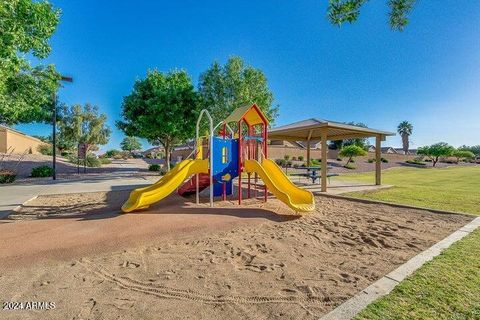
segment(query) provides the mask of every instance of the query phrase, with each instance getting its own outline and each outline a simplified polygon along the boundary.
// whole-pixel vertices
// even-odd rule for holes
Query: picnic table
[[[304,173],[296,173],[291,175],[296,176],[301,176],[306,177],[312,180],[312,184],[315,184],[317,179],[321,179],[321,175],[317,172],[321,171],[321,167],[319,166],[307,166],[305,167],[299,167],[298,169],[306,170],[306,172]],[[338,174],[334,173],[327,173],[327,178],[330,180],[329,178],[333,176],[338,176]],[[332,167],[328,165],[327,169],[332,169]]]

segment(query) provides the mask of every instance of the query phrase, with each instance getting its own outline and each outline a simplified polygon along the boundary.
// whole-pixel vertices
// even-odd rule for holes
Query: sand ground
[[[247,200],[240,208],[230,201],[217,203],[214,209],[204,204],[197,206],[174,195],[145,212],[124,215],[118,214],[119,207],[128,194],[124,192],[110,192],[41,197],[29,202],[21,210],[0,223],[0,296],[3,301],[55,301],[55,309],[34,311],[0,311],[1,319],[225,319],[316,319],[410,258],[470,221],[470,217],[356,202],[322,197],[316,197],[318,211],[304,216],[292,216],[288,208],[273,198],[266,203],[256,200]]]

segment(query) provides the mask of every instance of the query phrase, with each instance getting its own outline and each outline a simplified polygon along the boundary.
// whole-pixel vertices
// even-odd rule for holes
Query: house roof
[[[396,134],[386,131],[352,125],[316,118],[311,118],[286,125],[270,129],[268,133],[269,139],[280,139],[297,141],[320,140],[322,136],[322,133],[326,133],[327,140],[340,140],[354,138],[370,137],[379,136],[383,139],[387,136],[392,136]]]

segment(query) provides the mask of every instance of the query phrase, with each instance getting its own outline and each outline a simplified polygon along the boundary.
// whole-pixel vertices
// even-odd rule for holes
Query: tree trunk
[[[403,134],[402,137],[402,141],[403,149],[405,156],[408,152],[409,148],[409,136],[407,134]]]
[[[438,161],[439,157],[434,157],[436,158],[432,158],[433,166],[434,168],[435,166]]]
[[[170,147],[171,149],[170,141],[168,140],[166,140],[164,145],[165,151],[165,159],[167,171],[170,171],[170,162],[171,152]]]

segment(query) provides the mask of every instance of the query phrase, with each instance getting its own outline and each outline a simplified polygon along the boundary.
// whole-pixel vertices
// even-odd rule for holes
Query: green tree
[[[59,132],[59,140],[64,142],[65,146],[65,149],[73,149],[80,143],[87,143],[89,146],[87,151],[97,150],[99,145],[104,145],[108,143],[111,132],[110,128],[106,124],[107,118],[106,114],[99,114],[99,110],[98,107],[87,103],[83,106],[78,104],[70,106],[71,107],[65,105],[60,108],[59,115],[60,120],[58,124]]]
[[[451,146],[446,143],[442,142],[439,143],[437,143],[430,146],[426,146],[418,148],[417,153],[417,154],[425,156],[431,159],[434,168],[440,157],[446,157],[451,156],[455,149]]]
[[[457,164],[460,160],[461,159],[467,159],[474,158],[475,156],[475,155],[472,151],[458,149],[453,151],[452,156],[456,158],[457,160]]]
[[[409,149],[409,138],[413,131],[413,125],[407,121],[403,121],[397,126],[397,131],[400,135],[402,139],[402,143],[404,154],[407,154]]]
[[[48,143],[52,143],[52,140],[51,135],[46,136],[38,135],[32,135],[32,137],[36,138],[42,141],[43,142]]]
[[[478,156],[480,156],[480,145],[468,146],[464,145],[462,146],[457,149],[462,150],[471,151],[473,153]]]
[[[0,123],[11,125],[19,123],[38,122],[48,121],[51,117],[52,98],[58,88],[60,77],[53,65],[43,66],[32,66],[26,58],[29,54],[38,59],[45,59],[49,54],[51,49],[48,41],[54,32],[59,22],[60,11],[53,8],[51,4],[45,1],[21,0],[1,0],[0,5]]]
[[[328,19],[334,24],[339,26],[347,22],[352,23],[358,20],[362,6],[369,1],[367,0],[329,0],[328,13]],[[408,16],[412,10],[417,0],[388,0],[387,2],[390,9],[389,16],[389,23],[392,29],[400,31],[404,30],[408,23]]]
[[[342,157],[348,157],[348,159],[346,165],[347,167],[350,162],[351,162],[354,157],[359,156],[363,156],[367,155],[367,151],[366,151],[362,148],[356,145],[348,145],[350,146],[345,146],[340,150],[339,155]]]
[[[137,80],[130,95],[124,97],[122,107],[122,120],[117,122],[117,127],[128,135],[147,139],[152,144],[160,144],[164,147],[167,169],[170,169],[170,155],[174,143],[181,142],[193,137],[198,114],[199,104],[198,96],[194,89],[191,79],[185,71],[172,71],[168,73],[162,73],[156,70],[148,72],[145,79]]]
[[[235,56],[230,58],[224,66],[220,65],[218,62],[214,62],[207,71],[201,74],[199,84],[199,93],[202,100],[202,107],[210,111],[215,124],[223,120],[236,108],[249,104],[256,103],[259,108],[263,111],[270,122],[273,123],[278,114],[278,106],[273,106],[274,97],[268,86],[267,79],[263,72],[259,69],[246,65],[240,57]]]
[[[125,151],[131,152],[135,150],[139,150],[141,148],[141,144],[139,140],[136,137],[132,136],[126,136],[122,141],[120,144],[122,150]]]
[[[368,139],[366,138],[357,138],[353,139],[337,140],[330,141],[329,146],[329,148],[334,150],[338,150],[342,149],[342,147],[346,146],[355,145],[360,147],[365,150],[368,148]],[[346,122],[344,124],[356,126],[364,128],[368,128],[367,127],[364,123]]]

